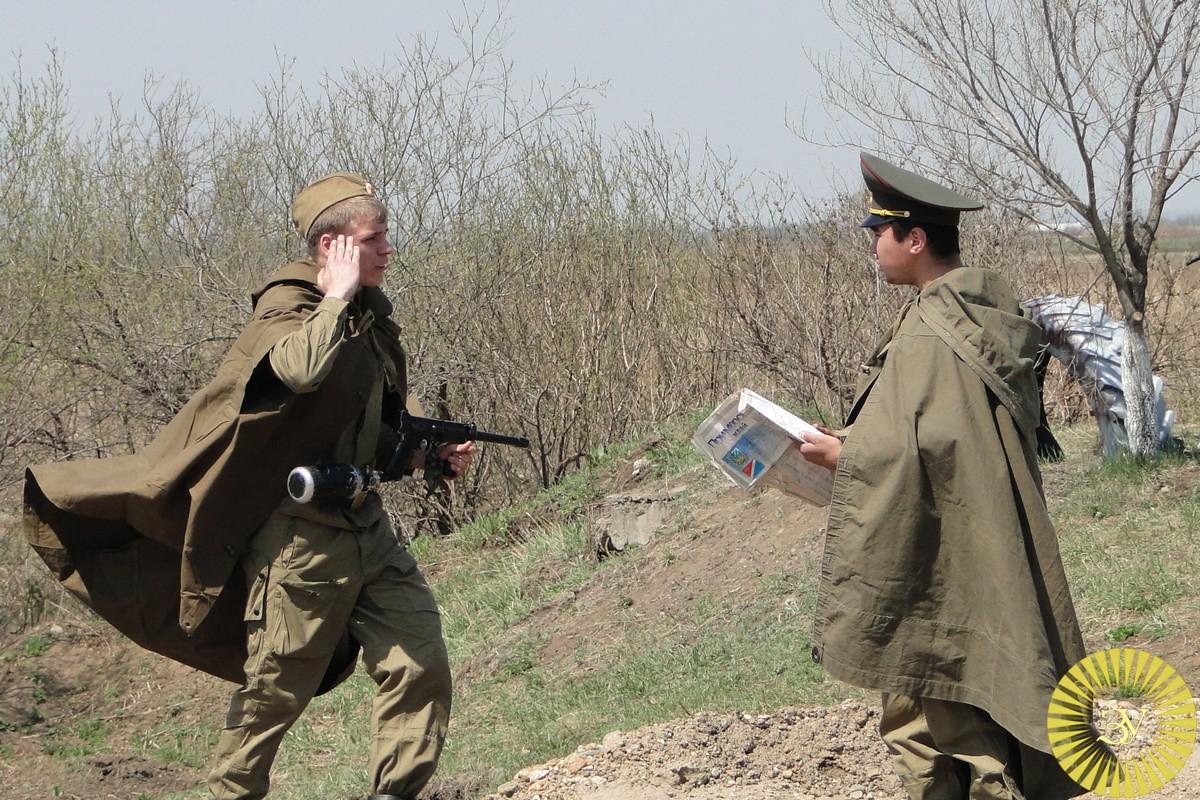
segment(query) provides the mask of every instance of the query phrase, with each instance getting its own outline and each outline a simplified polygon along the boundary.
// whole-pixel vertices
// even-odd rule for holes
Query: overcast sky
[[[540,76],[557,88],[575,80],[608,83],[606,94],[594,98],[596,120],[605,133],[625,123],[642,127],[651,121],[660,133],[681,137],[696,153],[705,142],[721,156],[735,158],[740,169],[789,176],[794,188],[813,199],[829,194],[831,186],[859,188],[857,148],[820,148],[803,142],[787,125],[803,117],[816,135],[831,125],[819,98],[819,82],[807,53],[830,53],[843,44],[838,31],[827,19],[818,0],[510,0],[364,0],[346,3],[310,0],[249,0],[76,2],[41,0],[7,5],[0,31],[0,78],[10,82],[19,56],[26,78],[42,74],[50,46],[57,49],[75,107],[86,122],[107,111],[109,95],[120,97],[127,112],[137,109],[146,77],[152,74],[169,85],[184,80],[216,111],[249,116],[259,110],[259,87],[278,75],[280,61],[293,63],[293,77],[313,84],[356,64],[370,70],[418,36],[439,37],[454,54],[452,22],[485,10],[493,18],[500,8],[511,36],[504,52],[522,83]],[[1200,184],[1188,187],[1173,211],[1200,211]]]
[[[804,50],[830,48],[837,32],[824,16],[819,0],[589,0],[513,0],[503,7],[511,37],[506,52],[519,78],[542,76],[558,87],[574,79],[609,82],[605,96],[595,98],[596,117],[602,131],[651,122],[662,133],[681,136],[697,150],[706,140],[720,155],[734,157],[741,168],[791,176],[798,190],[825,195],[832,179],[858,181],[857,150],[819,149],[804,143],[788,127],[787,118],[825,119],[818,100],[817,81]],[[122,0],[113,3],[44,1],[9,5],[4,14],[0,68],[5,76],[13,75],[19,53],[26,77],[42,73],[50,46],[57,48],[76,109],[85,121],[107,111],[109,94],[123,98],[123,109],[136,109],[148,73],[171,83],[184,79],[216,110],[250,114],[258,109],[258,89],[278,73],[279,60],[293,60],[296,78],[313,82],[357,63],[370,69],[417,34],[452,36],[451,21],[480,10],[501,8],[495,0],[361,0],[343,4],[297,0],[287,2]]]

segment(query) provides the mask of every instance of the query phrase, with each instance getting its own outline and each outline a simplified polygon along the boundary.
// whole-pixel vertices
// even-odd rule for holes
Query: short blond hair
[[[374,196],[362,195],[343,200],[324,210],[312,223],[306,240],[309,256],[315,255],[319,241],[323,235],[328,234],[335,236],[345,233],[357,222],[388,222],[387,207]]]

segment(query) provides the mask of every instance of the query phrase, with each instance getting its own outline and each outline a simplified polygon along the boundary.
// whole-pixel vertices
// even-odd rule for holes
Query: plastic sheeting
[[[1064,364],[1070,376],[1081,384],[1090,404],[1100,432],[1104,455],[1110,457],[1127,448],[1125,395],[1122,386],[1121,365],[1125,329],[1124,322],[1108,317],[1102,304],[1089,304],[1080,296],[1064,297],[1056,293],[1024,301],[1046,333],[1048,352]],[[1155,419],[1159,448],[1166,446],[1171,441],[1174,413],[1167,409],[1162,395],[1163,381],[1154,375]]]

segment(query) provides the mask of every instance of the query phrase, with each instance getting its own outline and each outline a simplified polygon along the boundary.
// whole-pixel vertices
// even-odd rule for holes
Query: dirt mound
[[[878,710],[851,700],[834,707],[785,709],[769,715],[700,716],[625,732],[613,732],[598,743],[586,744],[567,757],[524,769],[485,800],[803,800],[907,800],[877,734]],[[1142,796],[1151,800],[1192,800],[1200,796],[1200,758],[1192,758],[1176,777],[1159,790]],[[1080,800],[1098,800],[1102,796],[1087,793]]]
[[[690,719],[607,735],[602,742],[584,745],[567,757],[523,770],[487,800],[564,800],[568,799],[647,800],[685,796],[694,800],[725,798],[786,798],[798,800],[825,798],[881,799],[900,796],[899,783],[883,756],[876,734],[877,711],[848,700],[835,708],[791,708],[765,715],[697,715]]]

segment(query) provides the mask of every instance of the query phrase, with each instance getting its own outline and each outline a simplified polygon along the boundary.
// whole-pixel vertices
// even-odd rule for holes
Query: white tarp
[[[1070,374],[1083,388],[1098,424],[1105,456],[1110,456],[1127,447],[1125,427],[1126,408],[1121,376],[1121,362],[1124,343],[1124,323],[1108,316],[1102,304],[1088,304],[1081,296],[1065,297],[1054,294],[1026,300],[1025,304],[1046,333],[1048,352],[1062,362]],[[1154,375],[1155,421],[1160,448],[1171,442],[1174,414],[1166,408],[1162,393],[1164,381]]]

